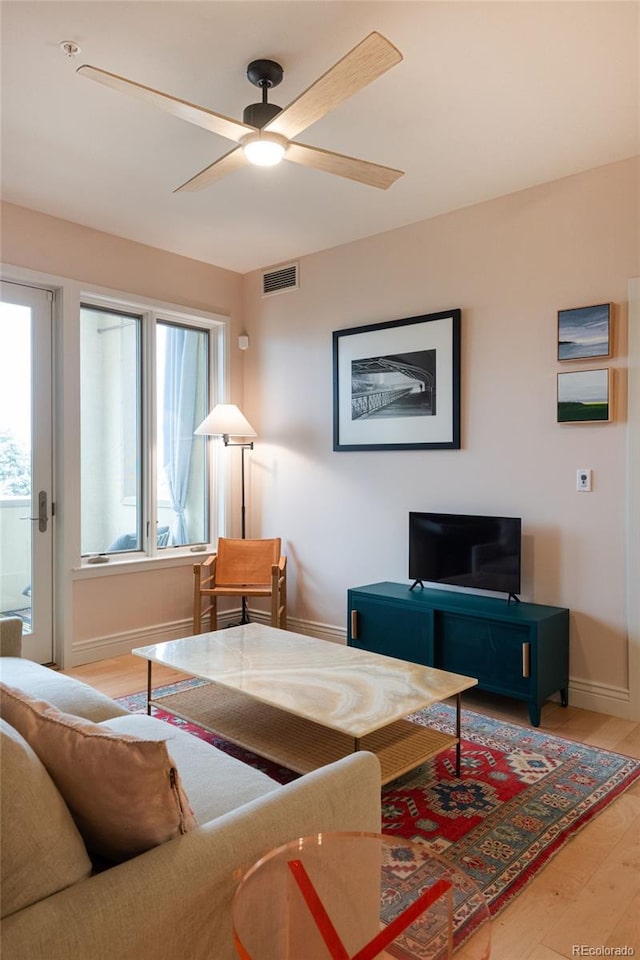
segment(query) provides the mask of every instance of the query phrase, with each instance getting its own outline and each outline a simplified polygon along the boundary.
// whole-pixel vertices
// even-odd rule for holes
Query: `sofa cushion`
[[[193,828],[196,823],[174,763],[169,755],[166,742],[142,740],[130,735],[118,735],[108,728],[72,716],[15,688],[0,683],[0,702],[2,715],[22,734],[44,764],[67,804],[90,852],[112,861],[125,860]]]
[[[45,768],[25,739],[6,720],[0,720],[0,775],[3,785],[2,803],[0,807],[0,827],[2,834],[0,857],[0,916],[5,917],[55,893],[89,876],[92,867],[85,846],[68,809]]]
[[[128,711],[99,691],[76,679],[27,659],[2,656],[0,660],[0,681],[27,692],[32,696],[48,702],[62,711],[97,722],[128,713]]]
[[[167,747],[178,768],[192,808],[200,824],[213,820],[249,802],[280,788],[280,784],[262,772],[212,746],[205,741],[175,726],[145,714],[130,714],[102,723],[119,733],[127,733],[148,739],[162,739],[167,741]]]

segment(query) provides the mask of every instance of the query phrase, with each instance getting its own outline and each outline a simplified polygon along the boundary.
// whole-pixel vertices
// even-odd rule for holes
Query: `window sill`
[[[190,551],[150,557],[146,555],[116,559],[114,555],[105,563],[90,564],[85,559],[80,566],[72,568],[72,579],[76,580],[97,578],[108,576],[145,572],[168,567],[179,567],[194,564],[204,559],[214,551],[210,546],[203,550],[195,552]]]

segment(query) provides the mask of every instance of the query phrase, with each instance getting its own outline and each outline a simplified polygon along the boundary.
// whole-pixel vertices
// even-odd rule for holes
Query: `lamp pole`
[[[228,434],[223,434],[223,441],[225,446],[240,447],[242,451],[241,458],[241,533],[242,539],[246,539],[246,517],[245,494],[245,449],[253,450],[254,446],[253,441],[244,443],[230,443]]]
[[[224,446],[241,447],[241,533],[242,539],[246,539],[246,517],[245,494],[245,451],[247,448],[253,450],[253,441],[245,443],[230,443],[228,435],[223,435]],[[248,605],[246,596],[242,596],[241,600],[242,614],[240,624],[243,625],[248,624],[250,620],[248,613]]]

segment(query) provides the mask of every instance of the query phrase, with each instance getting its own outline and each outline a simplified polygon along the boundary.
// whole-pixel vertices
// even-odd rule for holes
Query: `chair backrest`
[[[0,656],[4,656],[21,657],[22,651],[23,621],[17,617],[4,617],[0,616]]]
[[[121,535],[111,543],[106,552],[131,551],[138,550],[138,535],[135,533],[127,533]],[[157,526],[157,547],[164,547],[168,545],[170,534],[170,526]]]
[[[157,547],[166,547],[169,543],[170,532],[170,528],[167,524],[167,526],[157,526]]]
[[[248,539],[234,539],[218,538],[215,580],[216,586],[267,585],[271,582],[272,565],[279,562],[281,554],[281,538],[252,540]]]

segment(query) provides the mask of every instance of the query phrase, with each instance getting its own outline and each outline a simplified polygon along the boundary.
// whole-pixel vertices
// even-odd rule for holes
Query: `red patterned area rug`
[[[460,779],[455,776],[455,753],[453,749],[382,788],[383,832],[426,844],[429,849],[446,857],[475,881],[484,894],[492,916],[508,904],[570,838],[640,777],[640,760],[557,737],[534,729],[500,721],[464,709],[462,713],[462,766]],[[299,775],[232,744],[208,730],[154,707],[154,715],[182,728],[264,772],[283,784]],[[437,704],[411,717],[412,721],[453,733],[456,711],[445,704]],[[420,866],[403,863],[394,879],[394,910],[421,882]],[[119,699],[120,704],[135,712],[146,709],[146,693]],[[203,681],[186,680],[154,691],[154,698],[166,696]]]

